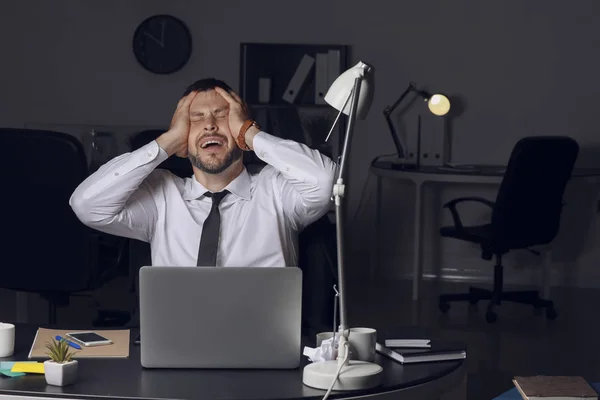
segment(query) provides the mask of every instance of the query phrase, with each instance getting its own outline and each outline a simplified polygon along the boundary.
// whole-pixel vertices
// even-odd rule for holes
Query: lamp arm
[[[416,90],[416,87],[414,82],[410,82],[408,86],[398,99],[390,106],[387,106],[384,111],[384,114],[387,118],[394,111],[407,95],[409,93]]]
[[[393,123],[390,117],[391,114],[411,91],[416,91],[416,87],[414,83],[410,82],[408,86],[398,99],[390,106],[388,106],[383,110],[384,117],[386,121],[397,152],[398,157],[402,158],[406,157],[405,151],[406,151],[405,147],[402,144],[399,139]]]
[[[404,146],[402,144],[399,139],[396,131],[389,114],[384,111],[384,117],[386,120],[392,138],[396,149],[397,155],[400,159],[406,157],[405,150]]]
[[[340,159],[340,165],[337,180],[333,187],[333,194],[335,202],[337,247],[338,267],[338,290],[339,294],[338,301],[339,305],[340,327],[340,349],[338,355],[338,359],[345,358],[343,342],[347,341],[349,334],[349,328],[347,318],[345,291],[346,287],[345,282],[345,251],[344,222],[343,204],[342,200],[345,194],[344,176],[348,160],[348,154],[357,115],[358,101],[363,77],[355,77],[353,91],[352,89],[351,106],[344,141],[342,153]]]

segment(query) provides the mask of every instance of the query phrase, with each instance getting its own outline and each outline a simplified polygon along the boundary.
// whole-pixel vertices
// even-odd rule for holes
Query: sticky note
[[[13,372],[9,370],[11,369],[0,369],[0,374],[4,375],[8,377],[15,377],[27,375],[23,372]]]
[[[12,366],[11,372],[18,372],[33,373],[44,374],[44,364],[42,363],[34,363],[16,362],[13,367]]]
[[[37,363],[37,361],[2,361],[4,362],[0,362],[0,370],[11,370],[15,363],[19,362],[20,363]]]

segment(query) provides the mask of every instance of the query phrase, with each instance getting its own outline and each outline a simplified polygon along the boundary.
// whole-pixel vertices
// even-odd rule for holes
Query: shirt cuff
[[[169,157],[167,152],[158,144],[156,140],[154,140],[149,143],[141,148],[139,149],[145,148],[147,156],[149,156],[152,160],[156,158],[156,161],[163,162]]]
[[[285,140],[281,138],[270,134],[263,131],[259,131],[255,136],[253,140],[253,145],[254,151],[257,157],[263,161],[267,162],[270,156],[270,152],[277,146]]]

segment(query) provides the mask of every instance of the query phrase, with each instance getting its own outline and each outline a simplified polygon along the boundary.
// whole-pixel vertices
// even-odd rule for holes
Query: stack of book
[[[521,376],[515,376],[513,382],[523,399],[528,400],[598,400],[598,394],[589,384],[584,378],[577,376],[531,376],[527,377]]]
[[[464,345],[456,343],[442,342],[434,342],[424,339],[402,339],[398,340],[386,340],[384,345],[376,343],[376,351],[381,354],[403,364],[427,362],[459,360],[466,358],[466,350]]]

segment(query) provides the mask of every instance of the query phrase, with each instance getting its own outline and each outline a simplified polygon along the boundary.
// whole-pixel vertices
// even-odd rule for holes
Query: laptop
[[[302,271],[296,267],[176,267],[146,266],[140,269],[139,293],[140,309],[140,339],[141,365],[146,368],[196,368],[293,369],[300,366],[301,348]]]

